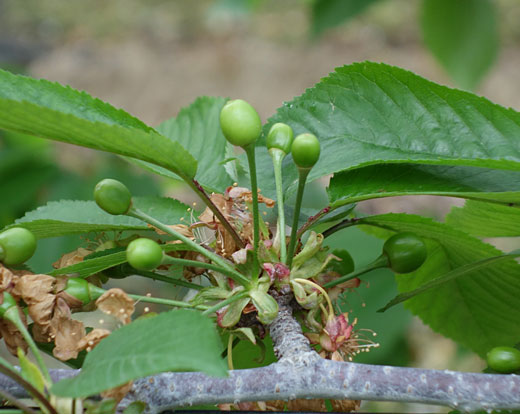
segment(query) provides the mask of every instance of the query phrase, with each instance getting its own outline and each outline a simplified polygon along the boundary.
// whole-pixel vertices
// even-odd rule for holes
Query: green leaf
[[[467,166],[515,170],[520,170],[520,114],[511,109],[504,108],[476,95],[435,84],[405,70],[387,65],[364,62],[339,68],[301,96],[283,105],[264,128],[265,133],[274,122],[284,122],[290,125],[296,133],[311,132],[319,138],[321,145],[321,157],[309,174],[308,181],[333,173],[369,165],[395,163]],[[267,151],[258,149],[258,175],[263,194],[271,197],[274,193],[274,176]],[[284,183],[292,192],[297,184],[297,172],[292,162],[292,157],[288,156],[284,161]]]
[[[418,316],[434,330],[468,347],[482,356],[494,346],[516,344],[520,335],[520,264],[509,260],[468,273],[407,301],[404,306]],[[501,251],[448,225],[418,216],[402,214],[388,214],[359,219],[360,223],[373,225],[394,231],[406,231],[413,232],[426,239],[428,247],[428,258],[418,271],[396,276],[399,292],[409,292],[452,270],[484,259],[502,255]]]
[[[99,208],[94,201],[61,200],[56,202],[51,202],[28,213],[9,227],[24,227],[32,231],[37,238],[55,237],[72,234],[78,234],[92,232],[134,230],[151,230],[145,222],[131,217],[110,215]],[[134,197],[133,205],[147,214],[167,224],[179,224],[182,217],[188,224],[190,221],[190,214],[187,210],[188,206],[176,200],[168,198],[140,197]]]
[[[474,272],[504,260],[510,260],[520,256],[519,250],[498,256],[488,258],[472,263],[459,267],[449,272],[422,285],[418,288],[398,295],[392,299],[389,303],[379,310],[379,312],[383,312],[396,305],[418,295],[428,291],[434,288],[442,285],[447,282],[471,272]]]
[[[362,13],[368,7],[378,0],[314,0],[312,8],[312,31],[314,35],[319,35],[326,30],[339,25],[349,20],[355,16]]]
[[[466,89],[474,89],[496,59],[499,42],[499,38],[495,4],[490,0],[424,0],[421,21],[424,41],[427,46],[457,84]]]
[[[229,157],[233,152],[233,148],[225,139],[221,131],[219,117],[221,109],[227,99],[214,97],[199,97],[188,107],[181,109],[177,117],[166,121],[159,125],[158,131],[168,138],[180,143],[198,160],[198,169],[195,178],[199,183],[209,191],[222,192],[237,179],[230,175],[228,170],[234,168],[233,159]],[[141,160],[127,158],[128,161],[156,174],[172,179],[178,180],[180,177],[164,168]]]
[[[135,158],[155,164],[174,172],[186,180],[192,180],[197,170],[197,162],[179,143],[167,139],[134,117],[86,94],[64,86],[44,80],[37,80],[0,70],[0,128],[83,146]]]
[[[199,183],[210,191],[223,192],[229,186],[233,184],[233,180],[227,173],[223,162],[228,158],[228,152],[230,145],[225,138],[221,130],[219,118],[221,110],[227,99],[216,97],[199,97],[188,107],[182,109],[176,117],[164,122],[157,127],[158,132],[179,143],[197,160],[198,168],[195,178]]]
[[[135,401],[131,403],[123,410],[123,414],[141,414],[145,411],[146,407],[146,403],[145,403],[141,401]]]
[[[466,232],[476,236],[487,237],[518,237],[520,234],[520,211],[517,207],[500,205],[489,203],[468,200],[463,207],[453,207],[450,212],[446,217],[446,223]]]
[[[84,278],[102,271],[127,262],[125,246],[92,253],[84,257],[83,261],[72,265],[56,269],[48,273],[50,275],[55,276],[67,274],[77,274],[76,277]],[[165,252],[174,251],[181,251],[192,250],[192,248],[182,243],[170,244],[160,245]]]
[[[115,331],[101,342],[87,355],[80,374],[73,378],[63,380],[53,385],[51,392],[59,396],[68,397],[86,397],[123,384],[134,379],[167,371],[201,371],[209,375],[226,376],[226,365],[220,356],[222,344],[211,320],[194,311],[186,310],[172,310],[151,318],[139,319]]]
[[[381,164],[335,174],[331,180],[327,191],[333,208],[348,204],[370,199],[387,197],[411,195],[430,195],[447,196],[481,200],[487,200],[505,204],[512,203],[520,203],[520,172],[514,171],[505,171],[473,167],[442,166],[434,165],[390,164]]]
[[[0,184],[0,193],[2,196],[2,203],[0,203],[0,216],[13,214],[14,211],[23,211],[27,206],[32,204],[37,195],[41,192],[42,188],[58,175],[59,171],[58,167],[54,164],[42,157],[40,152],[32,150],[13,148],[2,148],[0,151],[0,177],[2,177]],[[19,190],[23,187],[23,191]]]
[[[21,348],[18,348],[17,353],[18,358],[20,365],[22,378],[28,382],[37,390],[42,393],[44,392],[45,388],[45,380],[37,365],[28,359],[24,352]]]
[[[117,265],[127,262],[126,251],[123,247],[116,250],[123,250],[114,253],[90,259],[85,259],[81,262],[65,267],[60,268],[50,272],[47,274],[54,276],[66,274],[73,274],[77,273],[77,277],[86,277]]]

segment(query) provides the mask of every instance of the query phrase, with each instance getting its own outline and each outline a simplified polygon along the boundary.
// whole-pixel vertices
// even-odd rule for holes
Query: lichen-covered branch
[[[481,374],[369,365],[325,360],[312,351],[306,338],[302,335],[300,326],[293,316],[287,298],[281,297],[279,315],[270,327],[271,334],[279,361],[267,367],[252,369],[231,371],[227,378],[209,377],[200,373],[165,373],[135,381],[133,389],[120,404],[121,408],[138,399],[148,404],[148,412],[155,413],[184,406],[230,402],[304,398],[326,398],[417,402],[451,406],[462,411],[472,411],[480,409],[520,409],[520,376]],[[4,377],[0,377],[0,387],[21,397],[21,390]],[[51,374],[56,378],[65,374],[70,375],[70,371],[55,371]]]

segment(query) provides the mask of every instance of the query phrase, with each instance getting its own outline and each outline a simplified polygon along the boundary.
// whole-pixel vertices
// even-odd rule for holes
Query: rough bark
[[[345,362],[336,362],[320,358],[310,347],[298,323],[292,316],[292,311],[287,298],[280,298],[280,313],[269,328],[279,361],[266,367],[253,369],[231,371],[227,378],[209,377],[200,373],[164,373],[135,381],[132,390],[122,401],[119,408],[123,408],[133,401],[138,400],[147,402],[149,414],[185,406],[231,402],[304,398],[325,398],[417,402],[450,406],[462,411],[520,408],[520,377],[516,375],[494,375],[369,365]],[[0,376],[0,388],[20,397],[24,395],[23,390],[7,378]],[[51,373],[55,379],[73,375],[73,371],[57,370]]]

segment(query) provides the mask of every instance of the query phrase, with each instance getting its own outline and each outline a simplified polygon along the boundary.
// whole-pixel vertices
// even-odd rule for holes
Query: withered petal
[[[114,316],[120,320],[123,324],[127,324],[131,322],[131,316],[135,310],[134,301],[122,289],[114,288],[107,291],[100,297],[96,300],[96,306],[104,313]]]

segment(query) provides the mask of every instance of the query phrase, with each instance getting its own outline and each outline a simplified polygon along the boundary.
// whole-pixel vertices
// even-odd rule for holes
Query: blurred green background
[[[247,99],[257,108],[265,121],[282,103],[301,93],[338,66],[364,60],[379,61],[399,66],[441,83],[475,91],[502,105],[520,109],[520,4],[517,0],[285,0],[115,0],[111,1],[93,0],[0,0],[0,68],[60,82],[82,90],[122,108],[153,126],[169,118],[200,95],[213,95]],[[167,194],[188,202],[193,200],[183,187],[132,167],[117,157],[88,150],[14,134],[0,133],[0,229],[46,201],[64,199],[90,199],[93,186],[100,178],[113,177],[125,182],[134,194],[145,195]],[[392,275],[383,270],[370,274],[357,292],[348,295],[346,306],[359,321],[357,326],[374,330],[381,347],[359,356],[357,362],[476,371],[483,369],[483,361],[433,332],[399,306],[382,315],[375,312],[397,292]],[[410,212],[441,218],[456,201],[444,198],[406,197],[363,203],[357,207],[361,213]],[[350,250],[358,267],[367,264],[379,254],[383,242],[354,228],[334,234],[327,243]],[[86,242],[81,237],[41,241],[30,266],[45,272],[59,256]],[[443,408],[410,404],[364,403],[362,411],[448,412]],[[310,213],[326,205],[325,180],[308,188],[305,206]],[[258,351],[247,345],[240,345],[235,352],[236,367],[252,366]],[[142,289],[157,289],[162,287],[144,285]]]

